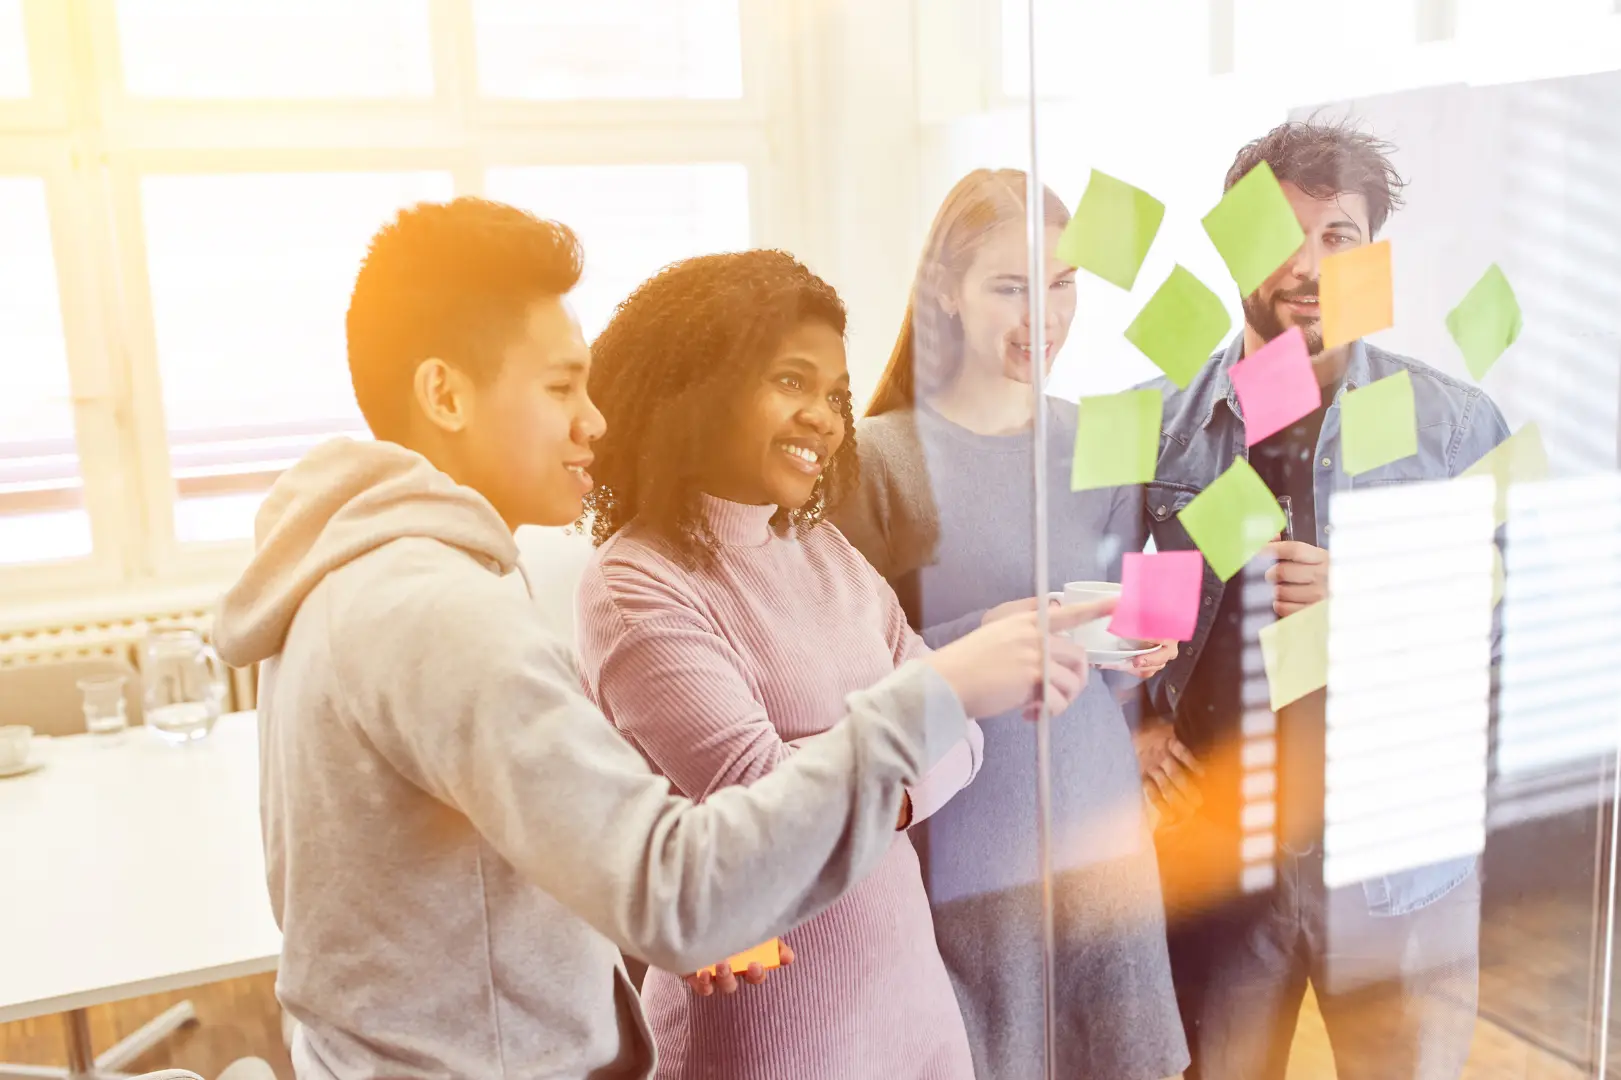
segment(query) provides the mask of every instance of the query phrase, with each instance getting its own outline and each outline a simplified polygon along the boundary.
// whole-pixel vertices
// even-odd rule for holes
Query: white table
[[[26,776],[0,779],[0,924],[6,939],[0,950],[0,1022],[58,1013],[67,1013],[70,1070],[0,1065],[0,1077],[110,1076],[194,1015],[188,1003],[177,1006],[100,1058],[92,1059],[84,1010],[89,1006],[273,970],[278,964],[281,940],[269,907],[258,814],[258,749],[255,716],[245,712],[222,717],[209,738],[183,746],[166,745],[145,728],[132,728],[111,745],[89,734],[39,741],[46,767]]]

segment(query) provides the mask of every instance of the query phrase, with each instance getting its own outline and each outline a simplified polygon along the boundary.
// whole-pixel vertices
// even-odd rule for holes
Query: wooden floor
[[[181,999],[193,1001],[201,1023],[178,1034],[135,1066],[139,1071],[182,1066],[211,1079],[235,1058],[256,1055],[270,1062],[282,1080],[292,1080],[292,1068],[282,1042],[278,1009],[273,996],[273,975],[265,975],[91,1009],[91,1025],[97,1048],[102,1050]],[[1518,1038],[1495,1023],[1484,1019],[1478,1022],[1471,1059],[1463,1080],[1577,1080],[1590,1074],[1567,1061]],[[60,1018],[47,1017],[0,1026],[0,1061],[36,1065],[66,1064]],[[1289,1080],[1332,1080],[1335,1074],[1325,1029],[1309,994],[1289,1067]]]
[[[185,1068],[211,1079],[237,1058],[258,1056],[270,1063],[281,1080],[292,1080],[292,1066],[282,1039],[279,1008],[274,997],[274,974],[265,974],[177,992],[135,999],[89,1010],[93,1044],[100,1053],[173,1005],[189,999],[195,1007],[200,1022],[186,1027],[129,1068],[135,1073],[166,1068]],[[66,1065],[67,1057],[62,1019],[49,1016],[0,1026],[0,1061],[28,1065]]]

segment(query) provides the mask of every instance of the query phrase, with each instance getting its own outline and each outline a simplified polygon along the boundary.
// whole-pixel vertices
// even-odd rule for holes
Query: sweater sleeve
[[[691,970],[780,934],[820,912],[877,865],[891,845],[902,787],[964,735],[966,717],[948,685],[926,664],[911,663],[868,690],[848,697],[849,717],[751,787],[727,788],[699,806],[676,796],[586,699],[565,647],[541,628],[525,599],[491,581],[447,590],[442,576],[395,584],[387,608],[350,627],[367,635],[367,650],[338,650],[345,719],[356,725],[403,778],[464,815],[494,849],[525,876],[626,951],[669,970]],[[423,632],[434,626],[456,628],[450,635]]]
[[[832,510],[830,519],[853,547],[887,580],[895,571],[890,542],[890,484],[882,453],[876,448],[858,443],[859,480],[857,488]]]
[[[937,811],[974,780],[983,761],[984,746],[983,733],[976,721],[970,720],[964,739],[955,744],[918,782],[906,787],[912,808],[908,827],[918,825]],[[921,635],[912,629],[892,588],[873,570],[873,585],[886,600],[887,632],[897,667],[931,652]]]

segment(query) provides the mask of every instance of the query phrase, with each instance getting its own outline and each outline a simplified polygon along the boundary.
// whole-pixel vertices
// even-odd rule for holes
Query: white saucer
[[[1138,642],[1141,647],[1119,650],[1096,650],[1088,649],[1087,653],[1088,663],[1093,666],[1121,663],[1135,657],[1150,654],[1160,647],[1150,642]]]
[[[43,768],[46,763],[43,758],[36,758],[17,766],[6,768],[0,768],[0,779],[27,775]]]

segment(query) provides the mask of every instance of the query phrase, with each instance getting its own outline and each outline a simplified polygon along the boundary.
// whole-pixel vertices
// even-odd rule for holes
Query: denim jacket
[[[1418,362],[1359,342],[1354,343],[1343,383],[1325,413],[1315,455],[1314,493],[1317,534],[1312,543],[1329,550],[1333,527],[1328,518],[1332,491],[1454,477],[1509,436],[1504,418],[1483,391]],[[1164,378],[1149,384],[1160,389],[1164,399],[1161,443],[1155,479],[1146,490],[1147,525],[1157,550],[1187,550],[1195,547],[1177,518],[1179,511],[1241,456],[1247,456],[1241,410],[1228,373],[1244,352],[1242,334],[1204,366],[1184,391]],[[1418,453],[1351,478],[1342,471],[1340,448],[1340,400],[1345,392],[1406,369],[1411,375],[1418,421]],[[1371,914],[1398,915],[1414,911],[1440,898],[1468,876],[1476,861],[1471,856],[1363,882]],[[1222,599],[1223,584],[1206,565],[1202,604],[1193,638],[1148,688],[1153,706],[1161,715],[1173,716],[1209,635]]]

